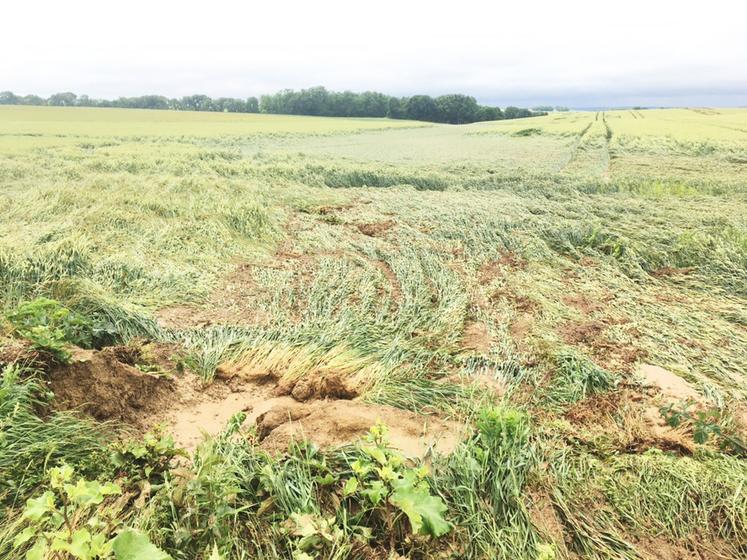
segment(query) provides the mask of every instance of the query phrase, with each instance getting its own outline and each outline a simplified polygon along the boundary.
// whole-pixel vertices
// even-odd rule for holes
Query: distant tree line
[[[213,99],[205,95],[195,95],[178,98],[169,98],[157,95],[147,95],[135,97],[121,97],[115,100],[93,99],[86,95],[77,95],[71,92],[56,93],[45,99],[36,95],[18,96],[8,91],[0,92],[0,105],[39,105],[73,107],[105,107],[151,109],[193,111],[259,113],[259,100],[255,97],[250,97],[246,99],[228,98],[221,98]]]
[[[360,93],[327,91],[323,86],[300,90],[284,90],[272,95],[263,95],[259,102],[260,111],[264,113],[358,117],[383,117],[455,124],[536,116],[544,113],[516,107],[503,108],[479,105],[474,97],[458,94],[443,95],[435,98],[427,95],[415,95],[411,97],[396,97],[370,91]]]
[[[104,107],[244,113],[260,113],[352,117],[383,117],[455,124],[528,117],[547,114],[546,112],[510,106],[505,108],[479,105],[474,97],[458,94],[452,94],[433,97],[426,95],[415,95],[411,97],[396,97],[370,91],[361,93],[328,91],[323,86],[300,90],[284,90],[275,94],[243,99],[233,98],[212,98],[203,94],[174,98],[155,95],[147,95],[136,97],[121,97],[115,100],[93,99],[86,95],[77,95],[71,92],[56,93],[46,99],[35,95],[18,96],[9,91],[0,92],[0,105],[40,105],[72,107]]]

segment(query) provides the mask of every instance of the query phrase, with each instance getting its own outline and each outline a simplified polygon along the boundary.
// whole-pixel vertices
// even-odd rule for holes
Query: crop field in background
[[[747,148],[747,109],[677,109],[558,113],[541,117],[453,126],[390,120],[7,106],[0,113],[0,558],[343,559],[431,558],[510,559],[747,558]]]

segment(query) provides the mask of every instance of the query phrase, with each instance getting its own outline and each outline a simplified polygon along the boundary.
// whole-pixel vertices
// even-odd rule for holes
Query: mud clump
[[[26,340],[12,338],[4,339],[0,339],[0,370],[5,366],[16,363],[25,363],[32,367],[43,367],[48,363],[53,363],[54,361],[51,356],[45,356],[43,353],[33,349],[31,343]]]
[[[129,364],[121,361],[122,355],[121,349],[108,348],[101,351],[75,349],[72,354],[71,364],[54,366],[49,373],[49,385],[55,395],[55,407],[64,410],[75,409],[90,415],[98,420],[117,420],[139,427],[145,418],[154,411],[168,407],[175,386],[171,379],[143,372]]]
[[[358,224],[357,227],[358,231],[366,236],[375,237],[381,236],[396,225],[395,220],[385,220],[387,221],[368,223]]]
[[[527,264],[525,260],[516,254],[509,251],[503,251],[498,259],[488,261],[482,264],[478,272],[478,280],[481,286],[488,285],[495,279],[503,276],[506,270],[524,270]]]
[[[312,412],[310,408],[298,403],[291,403],[293,404],[279,405],[257,416],[256,423],[260,439],[264,439],[274,430],[287,422],[295,421],[309,416]]]
[[[296,401],[303,402],[318,399],[352,399],[358,396],[358,391],[352,386],[351,382],[338,373],[319,373],[306,376],[298,380],[281,380],[273,392],[274,396],[282,396],[291,395]]]
[[[599,321],[592,321],[583,323],[570,322],[565,324],[561,329],[560,333],[566,343],[573,344],[577,344],[581,343],[589,345],[596,343],[606,329],[606,325]]]
[[[368,404],[358,401],[339,400],[335,401],[317,401],[310,403],[283,404],[272,408],[256,419],[262,447],[272,453],[284,453],[292,441],[308,440],[322,448],[342,446],[356,441],[367,433],[374,424],[382,422],[389,427],[389,442],[392,447],[401,450],[407,457],[424,457],[432,448],[441,453],[451,453],[458,443],[462,425],[383,405]]]

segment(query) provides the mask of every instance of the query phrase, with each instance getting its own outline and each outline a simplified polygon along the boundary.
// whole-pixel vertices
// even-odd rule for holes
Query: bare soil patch
[[[352,443],[367,433],[371,426],[381,421],[389,427],[389,440],[391,446],[400,450],[408,457],[424,457],[431,448],[441,453],[450,453],[459,442],[460,425],[388,406],[368,404],[358,401],[337,400],[333,401],[317,401],[310,403],[279,403],[256,418],[263,447],[272,452],[284,452],[293,439],[306,438],[321,447],[331,447]]]
[[[492,338],[486,324],[479,322],[472,322],[465,325],[460,344],[463,349],[470,351],[481,353],[487,353],[491,350]]]
[[[639,368],[638,372],[648,384],[658,388],[664,398],[670,400],[683,400],[692,399],[696,401],[702,400],[701,395],[693,388],[691,384],[681,377],[659,366],[648,364],[642,364]]]
[[[388,282],[391,288],[391,296],[394,301],[398,303],[402,300],[402,292],[400,283],[396,275],[389,264],[387,262],[380,260],[372,261],[372,263],[384,276]]]
[[[570,321],[561,325],[558,332],[565,343],[572,345],[583,345],[589,350],[595,361],[601,366],[613,371],[632,373],[640,361],[648,356],[646,350],[637,346],[633,342],[612,340],[607,336],[607,329],[612,326],[625,324],[628,319],[614,319],[607,317],[596,320],[582,322]],[[626,334],[635,340],[638,336],[635,329],[626,329]]]
[[[256,304],[260,289],[254,280],[252,273],[254,265],[247,263],[242,263],[237,266],[221,283],[210,296],[207,302],[203,305],[180,305],[168,307],[158,311],[157,316],[158,321],[161,326],[170,328],[203,327],[215,324],[233,324],[246,325],[266,324],[270,318],[260,310]]]
[[[535,312],[539,307],[537,303],[528,297],[521,295],[505,289],[498,289],[489,295],[489,301],[494,303],[499,301],[501,299],[505,299],[510,303],[512,307],[518,311],[528,313]]]
[[[73,349],[71,364],[54,366],[49,373],[49,384],[55,395],[55,406],[60,409],[75,409],[90,415],[99,420],[117,420],[138,427],[145,427],[151,414],[168,407],[175,389],[175,383],[171,378],[143,372],[122,360],[116,349],[108,348],[100,351]]]
[[[662,267],[651,272],[652,275],[659,278],[664,277],[681,276],[688,275],[695,271],[695,267],[682,267],[680,268],[670,267]]]
[[[564,341],[570,344],[582,344],[591,345],[598,342],[599,338],[603,335],[606,325],[599,321],[590,321],[581,323],[577,322],[569,322],[563,325],[560,329],[560,333]]]
[[[524,353],[529,351],[529,346],[527,342],[527,339],[534,325],[534,318],[531,313],[525,312],[516,317],[511,323],[509,327],[509,332],[519,352]]]
[[[386,220],[386,221],[367,223],[357,224],[358,231],[366,236],[375,237],[381,236],[394,227],[397,223],[393,220]]]
[[[489,261],[483,264],[478,271],[478,280],[481,285],[486,285],[491,283],[494,279],[503,275],[506,269],[523,270],[526,266],[526,261],[514,253],[509,251],[504,251],[498,259]]]
[[[565,535],[562,521],[555,509],[550,496],[543,492],[541,493],[530,493],[529,498],[528,512],[532,523],[539,531],[542,536],[549,537],[552,542],[561,547],[563,552],[567,555],[567,550],[565,550]]]
[[[594,301],[582,294],[576,294],[574,295],[566,296],[562,298],[562,302],[566,305],[574,308],[585,314],[590,314],[600,310],[604,307],[600,302]]]
[[[144,373],[134,366],[144,356],[142,347],[111,347],[99,351],[75,350],[72,363],[54,368],[49,375],[50,385],[56,396],[56,407],[64,410],[75,409],[101,420],[116,420],[142,433],[160,424],[173,434],[176,444],[193,451],[206,435],[219,434],[236,413],[246,413],[245,427],[256,424],[262,447],[272,452],[284,452],[292,439],[308,439],[322,448],[353,443],[379,421],[390,427],[390,444],[410,456],[423,456],[431,447],[447,454],[458,443],[462,425],[388,406],[369,404],[359,400],[357,388],[352,380],[337,372],[317,372],[293,381],[281,379],[269,372],[256,372],[249,376],[225,366],[219,369],[217,379],[210,386],[203,386],[197,376],[188,373],[181,375]],[[149,357],[160,355],[165,369],[170,367],[167,348],[145,346]]]
[[[18,363],[34,367],[43,367],[44,364],[52,362],[51,356],[46,356],[32,348],[32,344],[27,340],[11,338],[0,338],[0,370],[4,367],[10,364]]]

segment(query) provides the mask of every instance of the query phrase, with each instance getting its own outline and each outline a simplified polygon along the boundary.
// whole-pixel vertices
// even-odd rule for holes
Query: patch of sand
[[[333,447],[351,443],[365,435],[372,426],[381,421],[389,427],[389,442],[392,447],[401,450],[407,457],[425,457],[431,448],[443,454],[452,452],[460,440],[461,425],[454,422],[449,422],[388,406],[369,404],[358,401],[337,400],[333,401],[317,401],[310,403],[277,403],[268,411],[256,417],[262,441],[262,447],[272,452],[281,452],[286,450],[293,439],[307,439],[322,447]]]
[[[492,338],[486,324],[479,322],[472,322],[465,325],[461,341],[461,346],[466,350],[481,353],[487,353],[491,350]]]
[[[666,399],[675,400],[683,400],[692,399],[697,401],[702,400],[701,395],[685,380],[679,376],[659,366],[648,364],[641,364],[638,371],[639,375],[643,377],[647,384],[652,385],[658,388]]]

